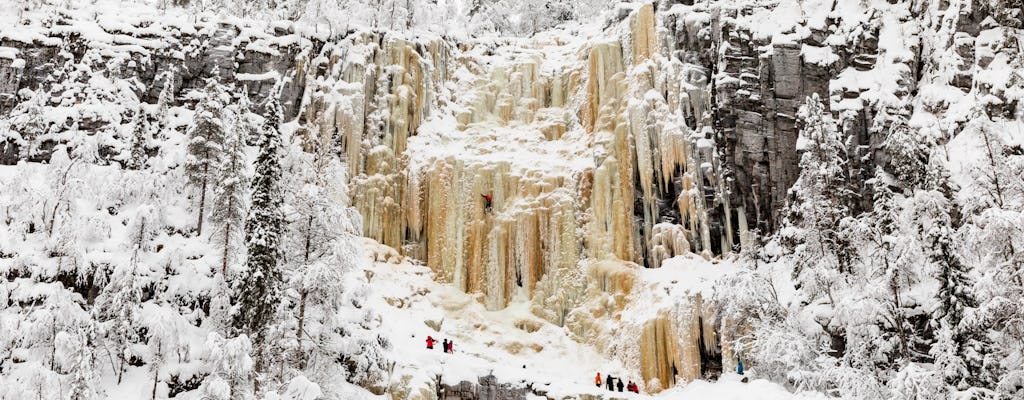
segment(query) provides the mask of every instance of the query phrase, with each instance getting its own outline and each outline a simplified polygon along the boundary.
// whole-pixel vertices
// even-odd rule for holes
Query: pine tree
[[[264,365],[265,361],[262,356],[267,325],[274,319],[275,310],[281,299],[282,273],[280,268],[282,252],[281,245],[281,235],[284,223],[281,209],[282,199],[279,184],[281,177],[281,140],[278,126],[280,118],[280,106],[273,96],[268,105],[266,122],[261,130],[257,145],[259,152],[256,160],[250,212],[245,227],[248,252],[247,265],[236,283],[234,303],[240,306],[240,311],[236,313],[234,327],[251,336],[256,347],[258,365]]]
[[[189,130],[189,140],[187,148],[187,158],[185,164],[185,171],[190,183],[198,187],[200,194],[198,210],[197,235],[202,235],[203,219],[209,183],[216,175],[225,135],[224,117],[222,113],[223,105],[222,89],[212,80],[207,84],[203,99],[198,105],[193,122]]]
[[[231,126],[224,139],[219,162],[217,166],[216,184],[210,216],[211,222],[217,224],[221,232],[216,239],[217,243],[223,247],[221,272],[226,276],[229,262],[236,247],[233,239],[237,236],[246,215],[246,195],[249,188],[249,181],[246,175],[246,160],[244,138],[246,133],[244,129],[246,125],[240,122],[237,117],[233,119]]]

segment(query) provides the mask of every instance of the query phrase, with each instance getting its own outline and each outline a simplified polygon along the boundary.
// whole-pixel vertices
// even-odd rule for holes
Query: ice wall
[[[453,44],[441,39],[412,40],[362,33],[307,60],[302,124],[313,146],[329,142],[349,160],[353,202],[363,215],[365,235],[430,265],[438,278],[474,295],[490,309],[500,309],[516,298],[532,301],[534,313],[573,332],[576,337],[628,362],[650,390],[699,377],[706,366],[702,354],[718,351],[717,332],[698,299],[682,296],[670,307],[641,319],[622,319],[623,311],[639,306],[631,288],[638,268],[656,268],[669,258],[694,252],[708,257],[740,249],[746,229],[744,208],[731,206],[711,125],[712,93],[708,68],[670,56],[652,4],[636,8],[622,25],[591,40],[572,43],[539,40],[498,45],[487,43]],[[483,195],[492,196],[492,206],[487,209]]]

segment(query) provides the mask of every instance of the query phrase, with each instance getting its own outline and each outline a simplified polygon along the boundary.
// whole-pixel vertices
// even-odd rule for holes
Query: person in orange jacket
[[[600,388],[602,385],[602,381],[600,373],[598,372],[595,379],[596,386]]]
[[[429,334],[426,340],[427,349],[433,349],[433,346],[435,341]]]

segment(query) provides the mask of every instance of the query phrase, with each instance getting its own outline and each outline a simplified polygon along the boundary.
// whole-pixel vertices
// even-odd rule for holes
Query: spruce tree
[[[907,125],[901,118],[893,122],[883,143],[883,147],[890,159],[890,165],[895,177],[895,182],[906,188],[910,189],[919,187],[925,183],[928,164],[929,149],[931,145],[928,140]]]
[[[277,99],[272,97],[268,104],[266,122],[261,130],[257,144],[259,151],[255,165],[255,173],[252,190],[251,207],[245,227],[248,256],[246,267],[236,283],[234,303],[241,307],[234,317],[234,326],[239,330],[250,335],[257,349],[257,362],[263,365],[263,348],[266,326],[274,317],[274,311],[281,299],[282,273],[280,267],[282,253],[281,238],[284,220],[281,208],[283,202],[279,185],[281,174],[281,140],[278,126],[281,112]]]
[[[899,213],[901,207],[889,185],[889,175],[883,171],[881,167],[876,167],[875,175],[872,180],[873,206],[872,212],[866,214],[861,217],[870,228],[871,233],[870,238],[873,248],[878,250],[872,252],[878,258],[882,267],[881,276],[872,280],[888,289],[889,298],[879,300],[885,303],[889,321],[895,330],[899,340],[899,354],[905,360],[911,360],[911,345],[916,342],[913,333],[913,328],[906,316],[914,311],[904,304],[903,298],[911,284],[913,271],[911,263],[906,259],[907,244],[900,239]]]
[[[193,122],[189,130],[189,141],[187,147],[187,156],[185,164],[185,172],[190,183],[198,187],[200,196],[198,210],[197,235],[202,235],[203,219],[207,193],[209,184],[216,174],[225,134],[225,130],[222,110],[224,106],[222,96],[223,92],[216,82],[210,80],[206,86],[205,95],[198,105]]]
[[[847,271],[850,263],[850,247],[840,229],[840,221],[850,215],[846,202],[849,195],[845,181],[846,156],[842,133],[837,130],[835,121],[825,110],[820,98],[816,94],[807,99],[799,115],[803,124],[797,144],[798,150],[802,152],[800,162],[801,174],[789,192],[790,199],[786,208],[784,225],[780,232],[783,242],[795,255],[796,267],[794,274],[803,283],[813,282],[817,285],[832,280],[821,275],[834,272],[843,273]],[[800,278],[806,270],[810,275]]]
[[[174,70],[165,72],[164,84],[158,98],[157,107],[157,132],[160,136],[164,131],[170,127],[169,115],[170,107],[174,105],[175,99],[173,81],[173,76]]]
[[[146,147],[149,141],[150,135],[150,127],[148,117],[144,115],[144,111],[140,108],[136,113],[132,124],[129,156],[126,162],[126,167],[130,169],[142,169],[146,164],[148,157],[146,151]]]
[[[948,173],[934,155],[928,175],[936,189],[918,192],[915,197],[915,216],[919,224],[918,231],[923,240],[927,260],[932,267],[933,277],[938,283],[932,315],[932,325],[939,334],[939,340],[932,349],[932,353],[947,383],[962,389],[970,387],[994,388],[998,367],[992,356],[996,350],[988,334],[989,328],[985,322],[975,317],[980,305],[970,272],[971,268],[963,260],[957,233],[957,218],[959,207],[940,189],[950,187],[941,180],[948,180]]]

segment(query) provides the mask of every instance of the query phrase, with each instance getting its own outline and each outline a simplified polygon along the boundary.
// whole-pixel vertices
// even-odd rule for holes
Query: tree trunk
[[[222,269],[222,275],[226,278],[226,271],[228,264],[229,247],[231,223],[228,222],[225,227],[224,232],[224,247]]]
[[[299,312],[296,337],[297,341],[297,368],[304,369],[305,356],[303,352],[303,347],[302,347],[304,331],[304,320],[306,305],[306,301],[308,292],[304,289],[300,295]]]
[[[154,369],[154,377],[151,394],[151,400],[155,400],[158,383],[159,373],[159,368],[155,368],[157,369]]]
[[[202,181],[201,190],[198,218],[197,229],[197,236],[201,236],[202,232],[203,218],[207,185],[206,171],[208,167],[204,165],[204,177]]]
[[[299,369],[304,369],[305,365],[305,356],[302,347],[302,343],[304,332],[304,320],[308,291],[302,290],[300,297],[298,322],[296,335],[297,343],[297,360],[296,364]],[[314,219],[311,215],[307,221],[307,229],[304,246],[304,262],[308,265],[311,249],[312,223]]]

